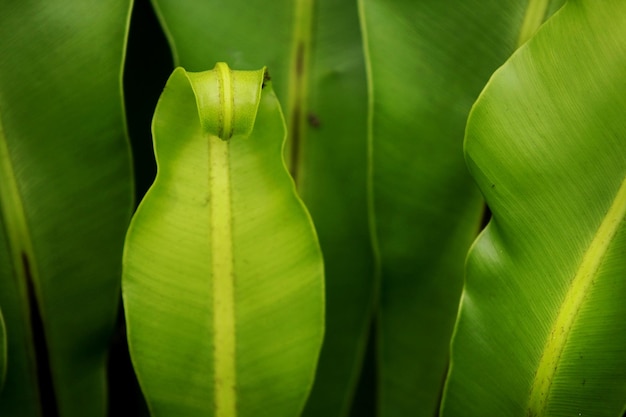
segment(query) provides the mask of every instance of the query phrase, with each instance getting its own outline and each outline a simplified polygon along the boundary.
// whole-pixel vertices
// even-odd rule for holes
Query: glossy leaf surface
[[[452,362],[442,416],[568,416],[621,417],[626,403],[626,260],[626,118],[626,71],[626,4],[622,1],[573,0],[567,3],[537,34],[495,74],[472,110],[468,124],[465,149],[468,164],[493,213],[492,221],[473,247],[467,263],[467,281],[453,345]]]
[[[210,68],[219,60],[239,69],[253,69],[267,65],[278,97],[283,105],[289,130],[286,157],[301,197],[311,212],[319,237],[325,262],[327,314],[325,339],[315,385],[304,416],[331,416],[346,415],[360,367],[373,303],[374,271],[369,234],[366,194],[366,119],[367,103],[365,73],[356,2],[349,0],[280,0],[272,2],[257,0],[204,1],[180,0],[154,0],[155,5],[172,46],[176,63],[190,70],[200,71]]]
[[[269,82],[263,80],[265,71],[232,71],[222,62],[211,71],[193,73],[177,68],[169,79],[156,109],[152,127],[159,174],[133,218],[125,246],[123,292],[132,360],[153,416],[299,416],[312,383],[323,335],[323,262],[312,223],[294,188],[282,158],[285,129],[280,107]]]
[[[120,80],[130,3],[126,0],[91,2],[53,0],[44,2],[30,1],[5,1],[0,4],[0,185],[0,300],[6,325],[8,362],[5,387],[0,396],[0,416],[40,416],[42,405],[51,416],[104,416],[106,412],[106,390],[105,375],[106,355],[117,313],[123,240],[132,205],[132,187],[130,157],[125,132]]]
[[[381,275],[378,322],[380,415],[392,417],[403,415],[430,416],[436,414],[448,361],[448,349],[462,287],[464,261],[468,248],[478,232],[483,202],[467,171],[463,160],[462,145],[466,119],[471,106],[494,70],[506,60],[523,38],[530,36],[543,19],[559,2],[518,0],[504,2],[499,0],[471,1],[359,0],[369,71],[370,97],[370,149],[372,168],[372,208]]]

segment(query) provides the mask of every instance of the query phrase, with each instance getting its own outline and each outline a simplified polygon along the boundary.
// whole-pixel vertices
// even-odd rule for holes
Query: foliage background
[[[135,201],[139,202],[154,178],[156,170],[152,149],[152,141],[150,126],[154,109],[163,87],[174,66],[167,42],[149,0],[135,0],[132,15],[124,75],[124,89],[128,129],[133,151],[136,191]],[[110,398],[109,416],[128,415],[147,416],[147,410],[133,372],[128,354],[121,302],[116,333],[112,341],[112,348],[109,360],[109,393]],[[376,373],[373,348],[374,343],[370,341],[363,370],[351,415],[364,417],[373,416],[375,411]],[[483,224],[489,218],[486,214]]]

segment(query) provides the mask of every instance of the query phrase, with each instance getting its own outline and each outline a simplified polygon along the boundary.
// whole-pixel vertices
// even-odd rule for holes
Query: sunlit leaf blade
[[[286,131],[279,104],[268,80],[262,91],[264,71],[232,71],[222,62],[211,71],[193,73],[177,68],[169,79],[154,115],[153,126],[158,175],[133,218],[125,246],[123,289],[131,356],[150,409],[155,416],[299,416],[312,383],[323,334],[323,261],[312,223],[296,194],[281,155]]]
[[[483,202],[465,167],[462,150],[465,122],[471,106],[494,70],[506,60],[520,41],[522,25],[526,27],[524,37],[530,36],[554,2],[520,0],[503,2],[499,0],[474,1],[359,0],[369,69],[371,117],[372,205],[381,272],[378,325],[380,408],[381,416],[433,416],[436,412],[448,363],[448,348],[462,287],[464,258],[471,243],[478,232]]]
[[[511,59],[494,76],[475,105],[469,118],[465,147],[468,164],[493,213],[492,221],[473,247],[467,263],[467,281],[453,345],[452,364],[443,407],[443,416],[508,416],[512,417],[567,416],[621,417],[626,403],[626,237],[626,95],[626,3],[619,0],[598,1],[571,0]]]
[[[0,396],[0,416],[40,416],[42,405],[50,415],[69,416],[104,416],[106,412],[106,390],[105,375],[106,355],[117,313],[123,240],[132,205],[131,165],[124,124],[120,80],[130,4],[129,0],[113,0],[94,2],[50,0],[45,2],[25,1],[6,1],[0,4],[0,174],[0,300],[6,325],[8,362],[5,387]],[[39,392],[39,384],[47,392]]]
[[[358,374],[371,314],[374,284],[373,261],[369,236],[366,195],[366,123],[367,101],[364,63],[356,3],[351,0],[283,0],[271,2],[256,0],[205,1],[175,0],[154,0],[155,5],[172,46],[177,64],[198,71],[210,68],[218,61],[224,61],[237,68],[252,69],[267,65],[278,97],[283,105],[289,130],[286,157],[296,181],[298,192],[310,211],[318,233],[325,260],[327,308],[326,333],[314,389],[304,415],[332,417],[346,414]]]

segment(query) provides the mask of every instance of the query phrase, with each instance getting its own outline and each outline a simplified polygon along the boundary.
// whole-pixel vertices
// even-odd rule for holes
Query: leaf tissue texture
[[[448,365],[449,347],[463,284],[463,270],[466,254],[479,230],[484,203],[464,164],[462,148],[466,120],[472,105],[491,75],[515,50],[520,42],[529,37],[558,2],[543,0],[463,0],[441,1],[409,0],[359,0],[367,60],[370,95],[370,115],[371,207],[380,272],[380,294],[378,318],[379,378],[380,415],[385,417],[408,416],[431,417],[436,414]]]
[[[123,242],[132,207],[132,184],[130,154],[126,136],[121,91],[121,76],[130,7],[129,0],[108,0],[96,2],[53,0],[43,1],[1,1],[0,15],[0,302],[6,326],[7,356],[6,383],[0,397],[0,416],[40,417],[42,412],[61,417],[106,416],[106,357],[117,313],[120,285]]]
[[[219,61],[227,62],[234,68],[250,70],[268,66],[276,94],[283,106],[288,132],[285,153],[287,164],[296,181],[297,190],[312,216],[324,256],[326,299],[326,325],[324,341],[314,387],[303,415],[307,417],[335,417],[347,415],[359,373],[373,307],[375,280],[367,208],[367,90],[362,43],[356,2],[352,0],[236,0],[152,0],[174,52],[175,62],[190,71],[201,71],[211,68]]]
[[[231,71],[224,63],[218,63],[213,71],[194,73],[177,68],[171,76],[157,106],[152,125],[159,173],[134,216],[127,236],[124,260],[123,291],[131,356],[142,388],[153,416],[213,416],[217,417],[276,416],[295,417],[300,415],[312,383],[323,335],[323,261],[312,222],[298,197],[281,155],[286,132],[280,107],[264,71]]]
[[[626,3],[619,0],[600,1],[569,1],[553,18],[494,75],[474,107],[469,118],[465,146],[467,162],[492,211],[494,217],[472,249],[467,262],[467,280],[452,348],[452,364],[443,405],[443,417],[471,416],[552,417],[568,416],[621,417],[626,403],[626,224],[626,70]]]

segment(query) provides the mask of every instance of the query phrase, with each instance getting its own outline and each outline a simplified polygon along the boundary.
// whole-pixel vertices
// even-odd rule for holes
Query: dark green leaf
[[[3,388],[6,376],[7,349],[6,331],[3,314],[0,309],[0,393]]]
[[[48,412],[62,416],[104,416],[106,408],[105,366],[107,349],[117,313],[123,237],[130,213],[132,192],[130,158],[125,132],[120,81],[130,1],[112,0],[96,2],[53,0],[42,2],[32,1],[5,1],[0,6],[0,202],[0,303],[5,317],[8,345],[8,362],[5,388],[0,396],[0,415],[28,417],[41,415],[41,398]]]

